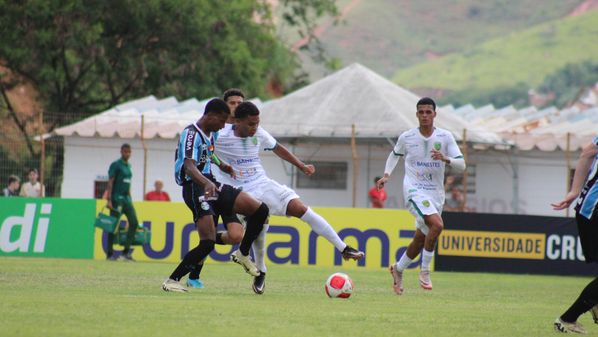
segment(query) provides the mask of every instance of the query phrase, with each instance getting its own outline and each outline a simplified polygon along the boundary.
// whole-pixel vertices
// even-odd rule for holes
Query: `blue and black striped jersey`
[[[208,136],[195,124],[191,124],[184,129],[180,136],[175,155],[175,180],[178,185],[182,185],[187,182],[191,181],[190,177],[186,175],[184,168],[184,161],[186,158],[195,160],[199,171],[204,175],[212,179],[211,164],[212,157],[214,150],[214,143],[217,138],[218,132],[213,132]]]
[[[592,215],[597,212],[596,208],[598,204],[598,154],[594,159],[592,163],[588,177],[580,195],[576,209],[578,213],[588,219],[591,219]],[[594,145],[598,146],[598,136],[596,136],[593,141]]]

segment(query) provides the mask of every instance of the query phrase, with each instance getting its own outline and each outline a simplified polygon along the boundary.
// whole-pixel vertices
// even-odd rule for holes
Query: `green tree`
[[[568,64],[545,78],[539,89],[542,93],[556,93],[555,106],[563,107],[575,99],[578,94],[586,87],[594,85],[598,80],[598,63],[591,61],[586,61],[575,64]]]
[[[234,86],[243,88],[253,95],[264,96],[266,83],[272,79],[284,84],[289,83],[299,65],[295,57],[276,37],[268,3],[261,0],[223,1],[207,0],[85,1],[75,0],[53,1],[38,0],[20,1],[0,0],[0,30],[0,64],[16,74],[11,81],[3,81],[2,90],[9,90],[12,85],[24,80],[32,83],[38,92],[41,105],[46,111],[59,112],[51,127],[70,122],[71,113],[94,113],[110,107],[126,99],[153,94],[158,96],[207,97],[220,94],[223,88]],[[303,34],[312,35],[314,20],[323,15],[337,13],[332,0],[312,0],[306,2],[286,0],[283,4],[290,9],[284,17]]]
[[[36,154],[40,147],[34,144],[32,134],[39,132],[38,118],[23,115],[6,94],[20,84],[25,83],[34,89],[37,115],[43,112],[46,131],[107,109],[124,101],[153,94],[159,97],[174,96],[181,98],[218,96],[227,87],[241,87],[253,96],[265,96],[267,84],[273,81],[283,88],[292,86],[300,66],[297,57],[277,38],[270,5],[267,0],[240,0],[228,1],[206,0],[113,0],[103,1],[61,0],[57,1],[37,0],[0,0],[0,109],[1,129],[9,124],[21,134],[25,143],[22,149],[8,151],[19,154],[19,165],[40,164]],[[322,16],[337,13],[333,0],[287,1],[281,2],[289,24],[305,36],[312,36],[316,19]],[[0,154],[1,163],[7,159],[3,150]],[[60,166],[57,160],[50,164],[57,170]],[[60,153],[46,155],[58,159]]]

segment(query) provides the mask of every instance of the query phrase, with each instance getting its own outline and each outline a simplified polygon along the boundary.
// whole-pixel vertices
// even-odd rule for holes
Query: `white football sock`
[[[407,256],[406,251],[405,251],[395,266],[397,271],[401,272],[405,270],[412,262],[413,260]]]
[[[263,229],[253,243],[252,242],[252,247],[255,259],[256,267],[261,271],[265,273],[267,271],[265,263],[266,238],[266,234],[268,230],[269,226],[268,224],[264,224]]]
[[[430,271],[430,264],[432,259],[434,255],[434,251],[428,251],[425,249],[423,249],[422,252],[422,258],[421,271]]]
[[[308,207],[308,208],[304,215],[300,219],[309,224],[315,232],[319,235],[323,236],[337,248],[341,253],[347,245],[343,242],[336,232],[326,220],[321,216]]]

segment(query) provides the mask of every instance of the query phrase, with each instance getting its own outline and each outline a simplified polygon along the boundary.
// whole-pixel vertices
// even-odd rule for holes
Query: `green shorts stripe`
[[[412,199],[409,199],[409,201],[413,206],[419,215],[420,215],[423,219],[424,215],[419,209],[416,204]]]

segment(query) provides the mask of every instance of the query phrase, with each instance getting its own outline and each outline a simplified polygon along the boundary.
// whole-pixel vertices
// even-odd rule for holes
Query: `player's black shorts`
[[[240,220],[237,214],[221,214],[220,217],[225,228],[228,230],[228,224],[231,223],[236,223],[243,224]],[[215,224],[218,224],[218,222],[216,219]]]
[[[213,216],[217,214],[224,215],[233,215],[233,206],[236,199],[241,191],[229,185],[223,184],[213,181],[218,188],[216,198],[209,198],[212,200],[204,200],[204,188],[197,184],[190,182],[183,185],[183,198],[186,204],[193,214],[193,219],[195,223],[201,217],[207,215],[211,215]]]
[[[583,252],[586,262],[589,263],[593,262],[598,263],[598,241],[596,240],[598,237],[598,216],[596,210],[590,220],[576,212],[576,221]]]

